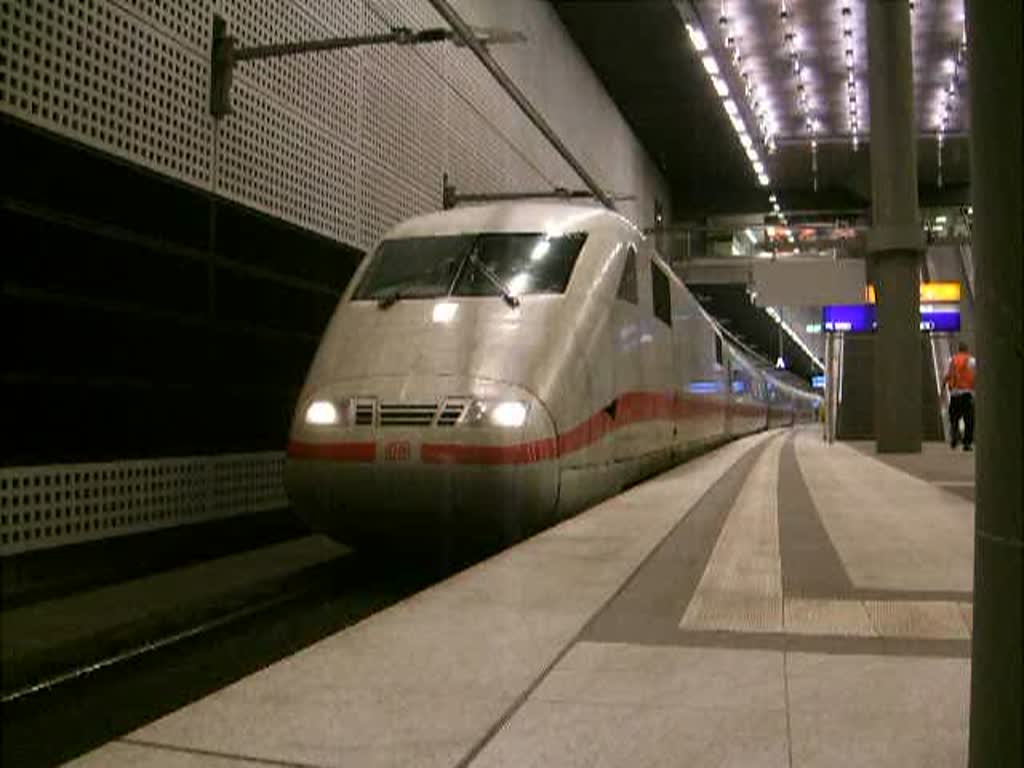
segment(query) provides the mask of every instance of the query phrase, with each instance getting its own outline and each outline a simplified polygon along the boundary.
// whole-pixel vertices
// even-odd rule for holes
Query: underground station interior
[[[5,766],[224,768],[251,766],[1020,766],[1024,757],[1022,430],[1021,0],[0,0],[0,501],[2,761]]]

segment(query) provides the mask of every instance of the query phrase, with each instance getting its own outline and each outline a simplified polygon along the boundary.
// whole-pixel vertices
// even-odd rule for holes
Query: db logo
[[[387,443],[384,447],[384,461],[397,462],[408,461],[411,457],[411,448],[409,442],[405,441]]]

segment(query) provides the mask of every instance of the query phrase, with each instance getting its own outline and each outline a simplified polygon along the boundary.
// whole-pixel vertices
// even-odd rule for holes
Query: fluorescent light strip
[[[701,62],[716,92],[719,96],[723,107],[744,150],[760,185],[768,186],[770,181],[763,163],[750,138],[750,134],[736,101],[731,97],[726,82],[721,76],[721,68],[707,42],[706,36],[695,21],[690,21],[683,19],[688,36],[695,50],[700,54]],[[727,38],[727,45],[732,44],[734,52],[734,60],[742,63],[743,59],[735,45],[735,41]]]
[[[708,47],[706,38],[701,30],[697,27],[688,23],[687,22],[686,27],[691,42],[696,50],[700,53],[706,51]]]
[[[822,361],[818,359],[802,339],[788,323],[784,321],[779,313],[774,307],[769,306],[765,308],[766,312],[776,323],[780,325],[787,334],[808,356],[817,367],[823,370],[825,367]]]
[[[946,61],[945,68],[950,77],[938,96],[939,109],[935,119],[938,131],[938,140],[941,146],[944,135],[948,131],[958,97],[959,80],[960,74],[966,62],[966,31],[964,27],[954,58]]]
[[[732,60],[743,84],[743,91],[750,113],[754,116],[764,148],[770,153],[775,152],[775,119],[762,86],[756,82],[756,76],[749,66],[749,62],[741,50],[739,37],[735,33],[728,11],[726,0],[722,0],[719,24],[724,46],[731,54]]]

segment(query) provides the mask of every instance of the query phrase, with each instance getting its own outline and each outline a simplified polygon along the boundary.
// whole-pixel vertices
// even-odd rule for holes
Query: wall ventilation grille
[[[281,508],[288,505],[281,480],[285,454],[278,452],[255,453],[7,468],[0,469],[0,555],[5,556],[28,551]]]

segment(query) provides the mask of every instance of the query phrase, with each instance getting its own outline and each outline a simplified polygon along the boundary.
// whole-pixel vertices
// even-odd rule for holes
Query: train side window
[[[723,347],[722,338],[717,333],[714,335],[715,355],[715,362],[720,365],[723,363]]]
[[[627,255],[623,271],[617,293],[617,298],[628,302],[635,305],[638,305],[638,295],[636,265],[636,249],[631,245],[627,251]]]
[[[651,267],[654,315],[668,325],[672,326],[671,313],[671,292],[669,279],[665,274],[653,261]]]

